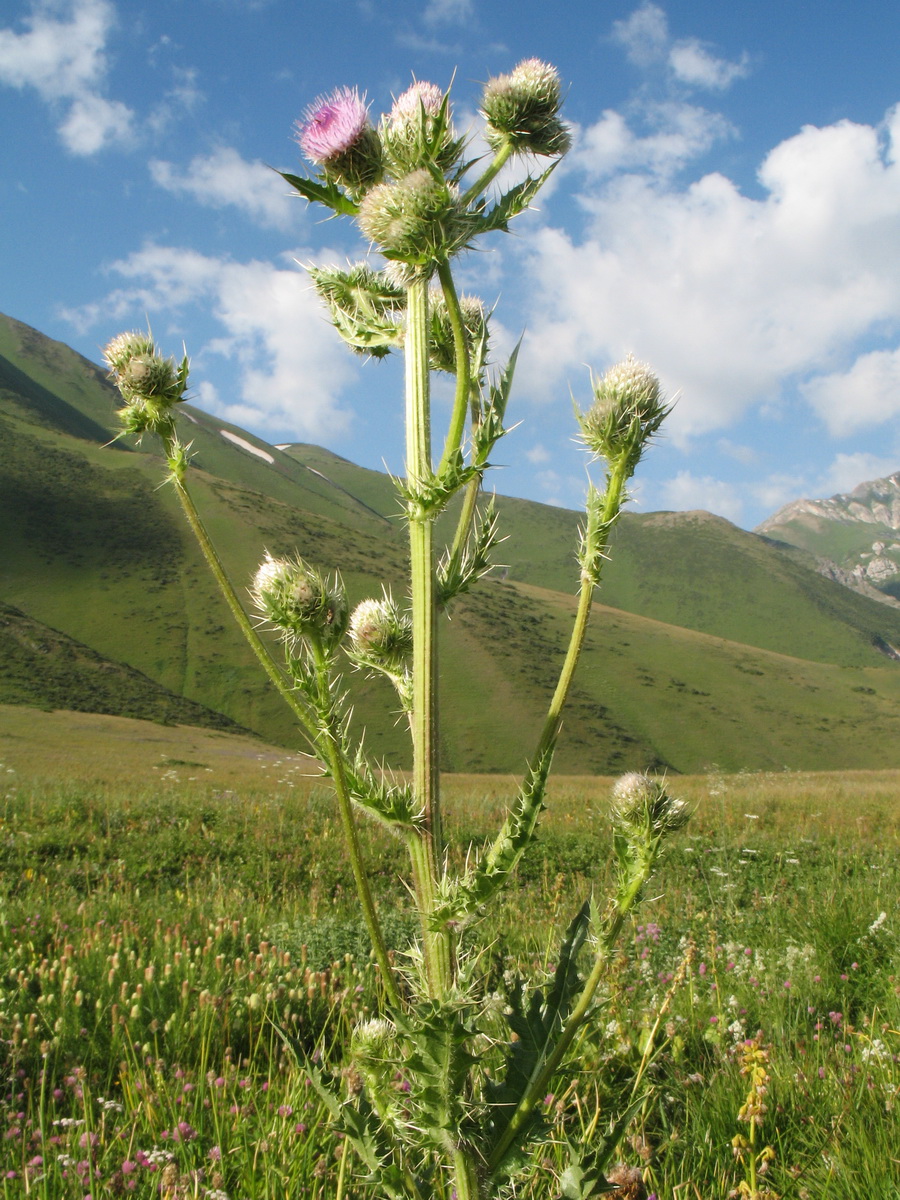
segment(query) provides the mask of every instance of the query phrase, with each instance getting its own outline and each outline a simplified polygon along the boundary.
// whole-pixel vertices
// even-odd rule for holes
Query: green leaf
[[[356,215],[360,207],[333,181],[320,182],[283,172],[278,172],[286,182],[311,203],[321,203],[335,212],[346,215]]]
[[[508,222],[528,208],[531,202],[557,165],[558,160],[537,178],[530,176],[504,194],[495,206],[485,214],[476,216],[475,233],[498,231],[508,232]]]

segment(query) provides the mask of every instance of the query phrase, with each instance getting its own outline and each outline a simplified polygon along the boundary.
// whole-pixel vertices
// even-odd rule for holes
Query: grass
[[[2,905],[0,909],[0,1048],[5,1082],[0,1100],[0,1196],[187,1198],[332,1197],[342,1168],[348,1197],[376,1197],[333,1135],[285,1036],[337,1064],[353,1021],[378,1009],[379,997],[329,795],[300,760],[249,738],[107,718],[37,713],[30,733],[19,710],[0,710]],[[652,1087],[619,1152],[623,1166],[639,1171],[657,1197],[727,1197],[748,1173],[731,1151],[749,1084],[740,1067],[750,1037],[767,1053],[768,1090],[756,1148],[775,1152],[761,1181],[782,1197],[834,1200],[891,1197],[900,1186],[897,1108],[900,1091],[900,911],[899,772],[713,774],[676,780],[696,814],[665,860],[652,898],[632,925],[591,1027],[544,1107],[560,1161],[566,1138],[590,1146],[640,1070]],[[608,779],[560,777],[553,783],[545,830],[502,908],[487,918],[497,988],[516,971],[540,981],[551,950],[550,933],[606,875],[609,850],[603,815]],[[445,781],[454,856],[493,826],[513,783],[497,776],[450,776]],[[396,878],[400,847],[370,830],[366,847],[395,953],[402,955],[413,930]],[[536,1163],[521,1196],[547,1200],[547,1164]]]

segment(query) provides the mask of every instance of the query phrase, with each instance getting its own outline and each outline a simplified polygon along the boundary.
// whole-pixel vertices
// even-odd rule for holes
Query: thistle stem
[[[374,903],[364,862],[344,762],[336,716],[331,710],[331,699],[329,693],[329,662],[318,639],[310,639],[316,668],[322,720],[322,728],[318,743],[319,750],[324,752],[338,799],[338,806],[354,879],[364,918],[389,1002],[394,1009],[400,1007],[400,996]]]
[[[470,359],[463,316],[449,263],[445,261],[439,265],[438,272],[454,338],[456,381],[454,404],[442,459],[438,468],[439,475],[446,468],[452,456],[461,446],[470,399],[471,383]]]
[[[409,507],[410,569],[413,636],[411,729],[413,746],[413,790],[424,815],[423,832],[410,842],[416,899],[422,924],[426,971],[433,994],[440,995],[449,985],[451,977],[449,938],[430,929],[430,920],[443,848],[438,761],[437,633],[433,514],[412,498]],[[433,476],[431,457],[427,282],[417,279],[408,286],[407,333],[405,348],[406,418],[406,462],[407,486],[413,496],[430,482]]]
[[[502,169],[513,152],[512,144],[507,141],[497,152],[489,166],[464,195],[461,202],[463,206],[470,204],[479,196],[480,196]]]

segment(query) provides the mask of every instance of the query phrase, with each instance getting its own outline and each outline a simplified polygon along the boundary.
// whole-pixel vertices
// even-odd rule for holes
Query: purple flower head
[[[305,111],[303,124],[298,125],[298,141],[304,153],[311,162],[320,165],[328,164],[354,147],[370,126],[367,107],[357,90],[344,87],[338,89],[329,95],[320,97]]]

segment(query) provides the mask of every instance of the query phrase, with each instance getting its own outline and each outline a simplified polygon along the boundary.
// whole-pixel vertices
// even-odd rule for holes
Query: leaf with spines
[[[278,171],[287,183],[311,203],[320,203],[329,208],[337,214],[355,216],[360,208],[334,181],[318,181]]]
[[[475,215],[474,232],[478,234],[495,231],[508,232],[509,221],[526,210],[530,206],[531,202],[557,166],[555,161],[549,168],[540,175],[535,177],[530,176],[506,192],[494,206],[485,212],[486,201],[482,200],[475,206]]]
[[[454,555],[448,552],[438,564],[436,585],[438,604],[445,605],[452,599],[469,591],[475,582],[491,569],[490,555],[493,548],[500,541],[499,526],[495,503],[492,498],[482,518],[461,553]]]
[[[489,1086],[492,1137],[495,1143],[501,1140],[518,1105],[527,1091],[532,1080],[542,1068],[571,1009],[573,1000],[580,988],[581,980],[577,967],[577,957],[587,938],[590,927],[590,903],[586,901],[570,924],[560,950],[551,988],[545,993],[539,989],[534,990],[526,1007],[524,1003],[524,988],[520,979],[509,997],[510,1010],[506,1019],[514,1036],[507,1045],[504,1076],[500,1082]],[[507,1174],[516,1169],[520,1161],[523,1146],[539,1127],[542,1120],[539,1109],[535,1109],[495,1168],[498,1175]]]
[[[462,877],[442,881],[432,919],[436,929],[452,921],[464,922],[473,918],[506,883],[534,838],[540,816],[545,807],[543,797],[555,747],[554,738],[534,764],[530,764],[513,808],[491,845]]]

